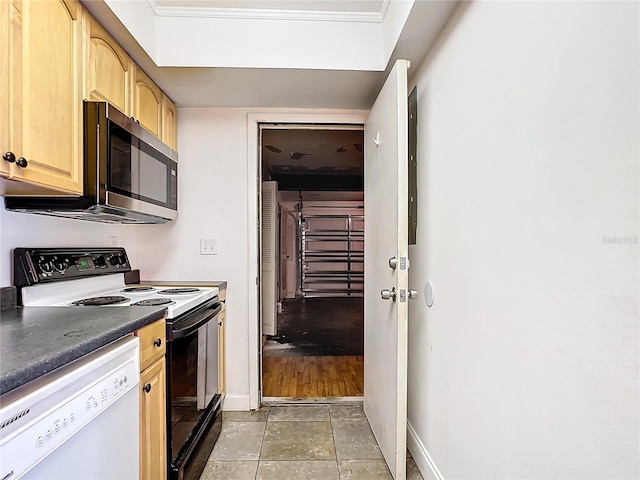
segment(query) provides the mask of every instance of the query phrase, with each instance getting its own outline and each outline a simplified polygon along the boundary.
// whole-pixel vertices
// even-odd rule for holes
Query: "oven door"
[[[170,367],[167,372],[168,416],[170,428],[168,434],[171,469],[174,473],[180,472],[189,461],[198,442],[213,421],[220,406],[220,396],[218,392],[218,316],[222,309],[221,303],[216,299],[176,319],[167,321],[168,357]]]

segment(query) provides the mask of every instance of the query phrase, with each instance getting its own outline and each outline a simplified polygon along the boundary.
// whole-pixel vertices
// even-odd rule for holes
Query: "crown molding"
[[[390,0],[384,0],[379,12],[341,12],[264,9],[220,8],[208,7],[175,7],[159,6],[155,0],[146,0],[156,17],[185,17],[208,18],[235,19],[279,20],[298,21],[354,22],[361,23],[382,23],[388,11]]]

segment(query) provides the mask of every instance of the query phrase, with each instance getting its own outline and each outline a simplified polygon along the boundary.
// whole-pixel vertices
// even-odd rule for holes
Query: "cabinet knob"
[[[152,387],[150,383],[147,383],[143,388],[143,389],[145,393],[149,393],[151,391]]]
[[[16,159],[15,155],[13,152],[9,151],[3,155],[3,159],[8,162],[10,163],[14,163]]]
[[[219,321],[218,324],[220,326],[222,326],[222,321]]]
[[[158,339],[156,339],[153,343],[156,347],[160,347],[162,345],[162,341],[159,337]]]
[[[21,167],[22,168],[26,168],[28,164],[27,160],[23,157],[19,157],[15,162],[17,166]]]

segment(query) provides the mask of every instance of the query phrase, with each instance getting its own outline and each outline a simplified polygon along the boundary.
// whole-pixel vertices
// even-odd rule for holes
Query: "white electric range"
[[[51,306],[67,308],[107,307],[124,306],[132,308],[159,306],[166,307],[166,378],[168,471],[172,479],[182,478],[193,454],[209,456],[197,450],[206,444],[211,450],[214,442],[201,440],[209,430],[218,431],[209,427],[220,420],[221,396],[219,389],[218,353],[219,315],[222,310],[218,287],[165,287],[149,285],[126,285],[125,273],[132,270],[124,248],[81,248],[14,248],[14,285],[18,287],[22,306]],[[172,420],[183,417],[184,422]]]
[[[22,289],[22,305],[27,306],[165,306],[167,310],[166,319],[173,319],[214,298],[220,293],[218,287],[179,287],[173,288],[157,287],[150,285],[138,286],[125,284],[124,273],[113,273],[113,274],[40,284]]]

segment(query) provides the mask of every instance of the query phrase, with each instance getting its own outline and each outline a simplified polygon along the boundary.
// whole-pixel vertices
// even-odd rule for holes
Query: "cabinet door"
[[[143,71],[137,66],[135,70],[134,97],[134,111],[133,116],[147,129],[160,139],[161,125],[162,94],[159,89]]]
[[[173,149],[177,151],[177,118],[176,107],[166,95],[162,95],[162,141]]]
[[[218,340],[218,391],[222,397],[224,397],[226,385],[225,384],[226,377],[225,372],[225,338],[226,316],[226,307],[223,303],[223,309],[218,318],[219,325]]]
[[[165,361],[164,357],[141,372],[140,387],[140,480],[159,480],[166,479],[167,467],[166,450],[166,408]]]
[[[9,117],[11,121],[9,149],[18,157],[24,157],[28,163],[24,168],[18,166],[18,162],[12,163],[10,174],[12,178],[70,193],[82,194],[82,154],[81,121],[82,115],[81,88],[81,26],[77,16],[81,8],[75,0],[26,1],[12,0],[11,5],[9,33],[9,62],[11,66],[10,103]]]
[[[9,18],[11,6],[10,2],[2,1],[0,4],[0,45],[5,45],[6,48],[0,48],[0,156],[4,155],[10,148],[9,137],[9,121],[10,117],[9,106],[9,73],[10,69],[9,62],[9,53],[11,49],[9,42],[9,26],[10,22]],[[10,163],[0,157],[0,176],[8,177],[10,170]]]
[[[132,62],[125,52],[96,20],[90,15],[89,22],[89,61],[87,71],[87,79],[88,91],[86,97],[91,100],[106,101],[127,115],[131,116],[132,72]]]
[[[140,369],[143,370],[164,356],[166,351],[165,335],[166,331],[166,321],[162,319],[150,324],[135,332],[136,336],[140,337]]]

